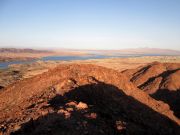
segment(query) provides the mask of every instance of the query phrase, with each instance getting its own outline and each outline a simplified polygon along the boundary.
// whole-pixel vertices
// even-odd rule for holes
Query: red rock
[[[80,101],[76,107],[78,110],[87,109],[88,107],[89,106],[85,103],[81,102]]]

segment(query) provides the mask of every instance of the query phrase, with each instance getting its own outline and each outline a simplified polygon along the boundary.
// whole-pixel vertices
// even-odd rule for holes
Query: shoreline
[[[56,67],[60,64],[91,64],[100,66],[116,70],[120,72],[127,69],[131,69],[136,68],[140,66],[147,65],[145,64],[155,62],[168,63],[180,63],[180,56],[147,56],[143,57],[121,58],[96,59],[80,60],[62,61],[64,60],[58,61],[36,61],[31,63],[21,64],[13,64],[9,66],[10,67],[4,69],[0,69],[0,86],[5,87],[17,81],[25,78],[29,78],[45,72]]]

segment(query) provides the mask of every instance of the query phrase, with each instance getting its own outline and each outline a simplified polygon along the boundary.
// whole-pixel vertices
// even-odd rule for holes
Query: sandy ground
[[[6,86],[15,82],[18,80],[23,80],[21,79],[27,78],[40,74],[49,70],[50,69],[54,68],[60,64],[70,64],[74,63],[83,64],[93,64],[109,68],[114,69],[120,71],[122,71],[126,69],[130,69],[145,65],[145,64],[150,63],[156,61],[161,62],[180,63],[180,56],[148,56],[144,57],[140,57],[122,58],[117,58],[103,59],[85,60],[65,61],[49,61],[45,62],[41,61],[38,61],[34,63],[28,64],[22,64],[12,65],[7,69],[0,70],[0,86],[2,87],[6,87]]]
[[[78,61],[64,62],[65,63],[79,63],[94,64],[105,67],[114,69],[120,71],[127,69],[130,69],[135,68],[139,66],[146,65],[144,64],[150,63],[156,61],[165,63],[164,62],[176,63],[180,63],[180,56],[146,56],[144,57],[139,57],[123,58],[118,58],[102,59],[86,60],[82,61]]]

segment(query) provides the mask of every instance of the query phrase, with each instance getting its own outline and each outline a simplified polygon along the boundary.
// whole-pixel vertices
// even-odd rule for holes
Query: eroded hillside
[[[74,64],[70,65],[63,65],[37,76],[19,81],[1,90],[0,95],[0,114],[1,132],[5,134],[72,134],[76,135],[83,134],[147,134],[179,134],[179,126],[180,122],[178,118],[174,116],[168,105],[160,101],[157,101],[149,96],[149,95],[136,87],[133,83],[129,81],[127,76],[114,70],[92,65],[83,65]]]
[[[128,75],[129,80],[134,83],[137,87],[149,94],[155,99],[163,101],[169,104],[174,113],[177,117],[180,117],[180,108],[179,110],[180,102],[180,64],[178,63],[163,63],[156,62],[148,64],[146,66],[142,66],[135,69],[127,70],[123,71],[123,72],[127,77]]]

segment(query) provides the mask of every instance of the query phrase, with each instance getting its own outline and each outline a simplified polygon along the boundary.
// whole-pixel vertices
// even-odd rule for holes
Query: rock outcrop
[[[63,134],[67,135],[71,134],[76,135],[99,134],[97,135],[118,134],[125,134],[129,135],[134,134],[162,134],[171,134],[175,135],[180,133],[180,127],[179,129],[180,122],[178,118],[174,116],[168,105],[161,101],[157,101],[151,97],[145,92],[136,87],[128,78],[127,76],[114,70],[92,65],[82,65],[74,64],[72,65],[62,65],[43,74],[19,81],[5,88],[0,91],[0,116],[1,132],[4,134],[12,134],[17,135],[21,134],[34,135],[40,134],[49,135]]]
[[[126,70],[121,72],[127,76],[128,76],[129,80],[139,88],[149,94],[154,98],[158,100],[164,101],[165,103],[169,104],[174,113],[177,117],[180,117],[180,108],[179,110],[180,102],[180,64],[178,63],[164,63],[154,62],[142,67],[136,68],[138,69]]]

